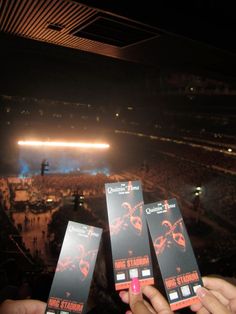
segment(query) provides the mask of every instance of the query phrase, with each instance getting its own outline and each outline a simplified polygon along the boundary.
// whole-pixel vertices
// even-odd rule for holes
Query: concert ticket
[[[167,200],[144,205],[145,214],[150,232],[154,248],[160,269],[168,299],[172,310],[174,311],[181,308],[186,307],[199,301],[196,292],[197,288],[203,285],[201,277],[191,244],[182,216],[177,203],[176,199]]]
[[[45,314],[57,314],[86,313],[86,304],[93,274],[96,259],[102,233],[102,229],[70,221],[69,220],[67,227],[58,262],[53,280]]]
[[[112,252],[114,274],[115,288],[117,290],[126,289],[128,288],[133,277],[138,277],[142,285],[153,284],[154,282],[148,235],[146,221],[143,212],[143,198],[142,189],[140,181],[130,181],[128,182],[123,182],[109,183],[105,184],[106,197],[109,223]]]

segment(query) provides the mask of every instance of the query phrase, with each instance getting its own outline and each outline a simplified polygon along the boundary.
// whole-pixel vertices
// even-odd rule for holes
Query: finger
[[[129,303],[129,293],[130,292],[126,291],[123,290],[119,292],[119,295],[122,301],[123,302],[127,304]]]
[[[201,287],[197,289],[196,293],[203,305],[210,313],[215,314],[229,314],[230,312],[227,307],[220,302],[211,292],[206,289],[202,287]],[[203,307],[199,312],[204,310],[203,309]],[[200,313],[203,314],[202,312]]]
[[[202,307],[198,312],[197,310],[197,314],[212,314],[204,307]]]
[[[129,303],[131,310],[133,314],[148,314],[153,313],[152,311],[151,313],[144,302],[141,290],[140,282],[139,282],[138,278],[133,278],[131,282],[130,288],[129,291]]]
[[[171,310],[169,305],[167,301],[157,289],[151,286],[147,286],[143,287],[143,294],[149,299],[155,310],[157,312],[161,314],[166,314],[173,313]]]
[[[24,302],[25,306],[25,312],[22,313],[26,314],[41,314],[45,313],[46,307],[46,303],[36,300],[23,300],[18,302]],[[21,313],[20,311],[19,313]]]
[[[15,310],[14,306],[16,301],[10,300],[8,299],[4,301],[0,304],[0,313],[3,314],[3,313],[6,314],[17,314],[18,309],[16,308]]]
[[[230,303],[230,306],[229,304],[232,313],[236,313],[236,298],[234,301],[233,299]]]
[[[229,302],[230,302],[229,299],[225,298],[221,293],[217,291],[211,290],[211,293],[214,294],[215,297],[224,305],[228,306]],[[236,296],[236,293],[235,294]]]
[[[228,300],[223,296],[219,293],[215,291],[211,291],[211,293],[215,295],[215,296],[223,305],[228,306],[229,304],[229,300]],[[203,308],[202,303],[198,303],[191,305],[190,308],[193,312],[197,312],[197,313],[201,310],[202,306]]]
[[[156,312],[152,310],[151,312],[149,309],[148,309],[143,301],[142,301],[139,300],[134,303],[132,303],[131,309],[133,314],[152,314],[156,313]]]
[[[196,303],[190,306],[191,311],[196,312],[198,312],[202,307],[202,303],[200,302],[198,303]]]
[[[224,297],[228,299],[235,298],[236,291],[236,287],[230,283],[220,278],[208,277],[202,277],[204,285],[207,289],[217,291],[221,293]]]
[[[156,314],[156,312],[150,303],[144,300],[144,303],[147,308],[150,312],[151,313]]]
[[[46,303],[36,300],[19,300],[15,301],[11,300],[7,300],[3,302],[0,309],[0,312],[6,314],[41,314],[45,313],[46,305]]]
[[[124,303],[129,304],[129,295],[128,291],[123,291],[123,290],[119,292],[119,295],[121,299]],[[147,308],[150,312],[155,314],[155,312],[150,304],[145,300],[143,300],[144,303]]]

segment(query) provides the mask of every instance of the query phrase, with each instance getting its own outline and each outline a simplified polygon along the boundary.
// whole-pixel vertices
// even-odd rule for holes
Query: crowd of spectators
[[[236,217],[235,208],[236,196],[235,173],[236,167],[234,157],[232,162],[230,158],[219,161],[215,156],[215,153],[211,154],[206,152],[203,155],[202,150],[193,149],[190,147],[185,147],[185,149],[173,150],[173,144],[166,144],[164,148],[161,143],[155,144],[158,149],[155,153],[151,155],[148,161],[148,171],[144,171],[141,164],[139,168],[136,163],[130,168],[126,176],[127,180],[129,175],[141,179],[144,186],[154,191],[161,188],[165,191],[164,195],[171,198],[171,195],[178,195],[180,199],[188,202],[194,204],[196,197],[196,188],[200,187],[202,192],[197,196],[201,207],[205,213],[217,215],[230,222],[234,222]],[[216,158],[220,163],[221,169],[226,169],[232,164],[232,168],[233,173],[227,173],[223,171],[219,171],[212,166],[212,158]]]

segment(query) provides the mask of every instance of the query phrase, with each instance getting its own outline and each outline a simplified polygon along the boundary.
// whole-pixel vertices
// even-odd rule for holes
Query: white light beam
[[[66,142],[48,141],[18,141],[18,145],[23,146],[38,146],[44,147],[42,146],[49,147],[61,147],[80,148],[85,148],[102,149],[106,149],[110,147],[110,145],[105,143],[95,143],[77,142]]]

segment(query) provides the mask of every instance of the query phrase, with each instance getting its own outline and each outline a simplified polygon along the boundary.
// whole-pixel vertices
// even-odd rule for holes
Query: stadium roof
[[[176,3],[169,1],[146,1],[142,2],[126,1],[83,1],[61,0],[0,0],[0,26],[1,32],[43,42],[80,50],[124,60],[152,65],[157,67],[198,68],[204,71],[217,72],[227,75],[234,75],[236,66],[235,59],[236,48],[233,42],[234,11],[222,3],[218,4],[212,1],[197,1]]]
[[[230,6],[208,0],[176,3],[172,1],[128,1],[60,0],[0,0],[0,24],[1,62],[8,76],[14,77],[19,63],[24,62],[26,50],[36,62],[40,55],[51,49],[57,58],[62,52],[62,48],[70,52],[70,57],[81,55],[86,68],[86,61],[88,67],[95,61],[95,57],[105,61],[131,63],[147,66],[153,69],[158,73],[168,72],[178,74],[180,78],[182,73],[193,75],[200,75],[203,80],[206,78],[215,79],[230,85],[235,91],[236,81],[236,49],[234,43],[234,28],[235,20]],[[64,60],[69,56],[63,56]],[[19,72],[23,69],[19,66]]]

